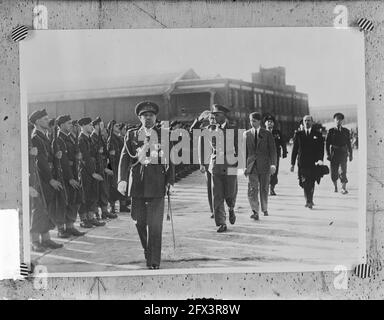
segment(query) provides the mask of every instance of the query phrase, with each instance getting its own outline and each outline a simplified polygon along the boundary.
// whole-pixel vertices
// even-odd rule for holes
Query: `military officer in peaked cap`
[[[231,152],[233,156],[237,156],[238,152],[237,135],[237,129],[230,127],[228,120],[229,109],[219,104],[214,104],[212,107],[211,114],[214,115],[218,130],[222,130],[224,139],[223,143],[218,143],[217,138],[211,145],[212,147],[210,161],[208,169],[212,177],[212,196],[214,215],[216,226],[219,227],[217,232],[224,232],[227,230],[226,219],[226,214],[224,204],[224,200],[228,206],[229,218],[229,223],[234,224],[236,220],[234,209],[236,201],[238,187],[237,174],[231,173],[230,167],[237,167],[237,164],[228,164],[227,157]],[[228,128],[234,130],[234,140],[232,146],[227,140],[227,132]]]
[[[105,222],[96,220],[95,213],[97,209],[98,195],[96,186],[98,182],[103,181],[103,177],[96,172],[96,155],[91,140],[90,135],[93,129],[92,124],[92,119],[88,117],[78,119],[78,123],[81,128],[80,134],[78,138],[79,151],[81,152],[83,165],[80,168],[81,185],[83,189],[84,199],[79,208],[79,212],[81,220],[81,227],[86,228],[91,228],[94,226],[104,226]]]
[[[268,114],[264,117],[263,122],[267,130],[272,133],[275,143],[277,155],[276,162],[276,169],[275,173],[271,175],[270,180],[270,196],[275,196],[276,195],[275,191],[275,187],[278,182],[278,177],[280,157],[282,156],[283,159],[287,157],[287,149],[286,144],[281,131],[274,127],[276,122],[275,119],[272,115]]]
[[[55,209],[55,191],[60,191],[63,187],[60,182],[55,179],[53,175],[53,165],[54,157],[50,142],[46,134],[49,128],[49,119],[46,110],[42,109],[33,112],[29,118],[34,127],[31,137],[31,144],[32,148],[36,148],[37,152],[35,160],[31,162],[36,168],[35,172],[37,189],[39,196],[32,199],[31,221],[31,225],[30,229],[32,245],[32,250],[39,252],[43,252],[47,249],[53,249],[60,248],[64,245],[55,242],[50,239],[49,231],[55,228],[53,216]]]
[[[346,188],[346,185],[348,181],[347,176],[347,160],[352,161],[353,157],[351,143],[350,135],[350,131],[342,125],[345,116],[341,113],[335,113],[334,115],[335,127],[329,129],[326,139],[326,146],[327,158],[330,162],[331,172],[331,178],[334,185],[334,191],[338,193],[337,180],[340,179],[342,186],[341,194],[347,194],[348,192]]]
[[[151,269],[159,269],[161,258],[162,228],[164,212],[164,199],[166,192],[174,183],[175,177],[174,170],[174,166],[169,159],[169,152],[160,143],[162,134],[167,134],[166,141],[169,142],[169,131],[159,128],[156,124],[157,115],[159,111],[159,107],[156,103],[149,101],[143,101],[136,105],[135,112],[143,125],[139,128],[133,128],[127,131],[119,163],[118,178],[118,190],[124,195],[126,191],[128,178],[130,174],[129,194],[132,198],[132,204],[131,211],[132,217],[136,222],[136,226],[141,243],[144,251],[147,267]]]
[[[61,166],[65,183],[65,187],[67,190],[67,198],[66,213],[64,218],[65,228],[66,229],[61,231],[68,235],[79,236],[84,235],[84,233],[79,231],[74,227],[74,223],[76,222],[78,210],[78,202],[76,198],[79,196],[80,183],[79,183],[77,175],[76,177],[74,168],[76,161],[76,150],[73,146],[70,136],[70,132],[72,127],[72,119],[68,114],[57,117],[56,122],[59,128],[58,139],[58,144],[63,152],[61,159]]]

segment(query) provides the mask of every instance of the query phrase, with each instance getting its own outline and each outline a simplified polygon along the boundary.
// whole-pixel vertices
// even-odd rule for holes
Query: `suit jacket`
[[[173,185],[175,180],[175,169],[173,164],[170,160],[169,153],[165,154],[166,150],[158,149],[158,153],[153,153],[154,149],[150,149],[147,153],[148,159],[152,159],[158,163],[150,162],[146,164],[139,161],[137,154],[144,144],[143,138],[143,127],[129,130],[126,135],[123,149],[120,158],[118,172],[118,182],[123,181],[128,181],[129,175],[129,194],[131,197],[144,198],[153,198],[164,197],[166,192],[166,184],[169,183]],[[167,134],[166,140],[170,142],[169,135],[169,131],[154,127],[152,131],[153,135],[157,134],[158,143],[162,142],[161,137],[161,133]],[[161,152],[167,160],[166,163],[162,163],[161,158]],[[169,145],[170,152],[172,145]]]
[[[248,173],[269,174],[271,165],[277,165],[277,154],[275,142],[271,133],[265,129],[261,127],[257,139],[257,146],[255,140],[255,129],[251,128],[244,133],[244,137],[246,144],[245,148],[246,156],[245,154],[246,164],[246,172]]]
[[[229,164],[227,160],[227,156],[232,156],[237,157],[238,153],[238,131],[236,127],[230,126],[226,123],[216,130],[218,130],[218,135],[216,139],[212,139],[210,148],[211,149],[210,156],[210,161],[208,169],[211,174],[228,175],[228,168],[233,167],[237,167],[237,163]],[[234,130],[232,135],[233,143],[229,143],[229,133],[228,129]],[[222,138],[222,144],[218,143],[218,140]]]
[[[310,168],[315,166],[315,162],[319,161],[319,160],[323,161],[324,153],[324,139],[320,133],[312,128],[309,136],[306,135],[305,130],[296,132],[294,139],[292,154],[291,159],[291,165],[294,166],[297,158],[298,166],[301,168]]]

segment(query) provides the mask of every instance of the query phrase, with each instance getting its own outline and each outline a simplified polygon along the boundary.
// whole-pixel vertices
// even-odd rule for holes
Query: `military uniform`
[[[84,199],[79,208],[79,213],[82,221],[93,220],[97,207],[98,196],[97,191],[97,185],[96,181],[92,176],[96,171],[96,155],[92,146],[90,137],[83,132],[81,132],[79,136],[78,141],[79,151],[81,152],[83,164],[80,168],[80,172],[81,182]],[[79,120],[79,125],[83,125],[91,123],[91,118],[84,118]]]
[[[213,210],[212,191],[212,179],[211,174],[208,169],[209,167],[209,160],[210,154],[205,154],[204,149],[205,151],[204,139],[201,135],[198,140],[198,147],[197,145],[199,164],[204,166],[205,170],[205,174],[207,190],[207,194],[209,206],[211,214],[211,218],[214,218]],[[204,110],[198,118],[195,119],[190,128],[189,131],[192,138],[191,142],[193,138],[193,132],[195,129],[202,130],[207,130],[209,126],[203,126],[203,121],[209,121],[208,118],[210,114],[210,110]],[[193,159],[193,156],[191,152],[192,158]]]
[[[150,129],[143,127],[129,130],[126,135],[124,147],[122,151],[119,163],[119,170],[118,179],[119,183],[123,181],[127,182],[129,173],[129,194],[132,198],[132,204],[131,211],[132,217],[136,222],[136,226],[144,252],[148,267],[159,268],[161,257],[162,229],[164,210],[164,199],[166,192],[166,186],[168,183],[173,185],[175,177],[173,164],[169,160],[169,156],[161,148],[161,134],[165,131],[155,126]],[[146,112],[151,112],[157,115],[159,107],[154,103],[145,101],[137,105],[135,111],[138,116]],[[148,149],[144,149],[144,140],[152,142],[154,138],[157,138],[158,145],[152,144]],[[144,158],[139,159],[138,153],[146,155]],[[169,132],[166,130],[167,138],[167,143],[169,140]],[[165,164],[161,163],[164,158],[168,159]]]
[[[271,175],[270,180],[270,194],[272,195],[276,195],[274,191],[275,186],[278,184],[278,177],[279,167],[280,157],[286,158],[287,156],[287,149],[285,141],[281,132],[277,129],[272,129],[271,132],[273,136],[275,142],[276,150],[277,154],[276,169],[275,173]],[[265,125],[265,122],[271,120],[275,125],[275,119],[272,115],[268,115],[266,116],[265,116],[263,121]]]
[[[211,146],[212,146],[210,163],[208,169],[212,177],[212,196],[214,215],[216,226],[219,226],[218,232],[226,231],[226,214],[224,204],[224,200],[228,206],[229,214],[229,218],[232,225],[234,223],[236,218],[234,212],[238,188],[237,174],[230,174],[228,170],[237,168],[237,164],[229,165],[227,162],[227,155],[232,154],[236,157],[238,153],[237,136],[237,129],[230,127],[227,122],[217,126],[217,130],[222,131],[224,139],[223,145],[217,144],[217,140],[213,137]],[[232,146],[228,146],[226,130],[231,129],[235,130],[234,143]],[[229,110],[223,106],[214,104],[212,113],[214,114],[220,112],[226,114]]]
[[[68,211],[68,192],[70,188],[69,181],[71,179],[73,179],[72,173],[69,165],[68,154],[67,148],[65,142],[66,136],[63,132],[59,132],[54,138],[53,145],[55,153],[61,150],[61,158],[59,159],[55,157],[54,160],[54,175],[57,180],[61,182],[63,189],[60,191],[56,191],[56,197],[55,204],[56,208],[55,222],[58,226],[59,232],[59,237],[65,237],[65,233],[64,229],[66,224],[74,218],[68,216],[69,212]]]
[[[47,234],[50,230],[54,229],[54,225],[49,217],[47,209],[47,204],[42,190],[42,186],[38,175],[37,156],[29,155],[29,185],[36,190],[40,194],[36,197],[31,197],[30,200],[31,211],[30,220],[30,230],[32,245],[32,250],[40,252],[44,252],[45,248],[41,244],[40,236],[43,234]],[[35,146],[30,145],[31,148]]]
[[[340,126],[339,128],[333,128],[329,129],[326,139],[326,147],[327,157],[330,162],[331,172],[331,178],[334,183],[340,178],[341,183],[345,184],[348,182],[347,175],[347,165],[348,155],[352,156],[352,150],[350,136],[350,131],[346,128]]]
[[[82,164],[82,160],[79,159],[79,154],[80,152],[77,141],[77,138],[70,133],[66,136],[65,140],[70,169],[72,173],[72,177],[78,182],[81,183],[80,174],[80,168]],[[77,189],[71,188],[68,193],[70,210],[77,212],[79,207],[83,200],[82,188]]]
[[[271,133],[272,133],[275,142],[277,154],[276,171],[272,176],[271,174],[270,184],[273,189],[277,183],[278,185],[278,183],[279,161],[280,157],[286,158],[287,156],[287,149],[286,144],[280,130],[276,129],[273,129]]]
[[[122,203],[125,200],[121,194],[117,190],[117,179],[119,162],[122,148],[124,144],[120,137],[111,132],[107,142],[107,149],[109,160],[109,169],[113,170],[114,175],[110,178],[110,182],[109,201],[111,204],[112,209],[114,212],[114,206],[116,201],[119,200],[120,202],[120,208],[121,210]],[[113,126],[109,129],[113,131]]]
[[[60,168],[63,181],[63,185],[65,193],[64,199],[65,203],[65,213],[64,218],[65,228],[65,232],[62,231],[59,235],[59,237],[67,237],[72,235],[77,236],[83,235],[85,233],[79,232],[74,226],[75,221],[76,223],[78,209],[81,202],[81,191],[70,184],[73,181],[79,181],[77,166],[78,162],[76,158],[77,148],[76,144],[70,135],[60,130],[57,136],[56,141],[57,148],[63,152],[60,161]],[[59,127],[63,124],[71,120],[70,115],[65,115],[57,117],[57,124]]]
[[[30,121],[35,127],[31,135],[31,147],[37,148],[37,156],[29,156],[30,174],[30,183],[40,195],[31,199],[31,224],[30,229],[32,244],[36,243],[36,247],[40,252],[45,248],[55,249],[63,246],[54,242],[50,238],[49,231],[55,228],[55,221],[56,207],[55,198],[56,192],[50,184],[50,180],[54,180],[53,171],[53,165],[54,157],[50,142],[46,134],[37,128],[35,124],[36,121],[47,115],[46,111],[44,110],[38,110],[31,114]]]
[[[90,136],[92,144],[93,151],[95,155],[96,165],[96,172],[102,176],[104,180],[102,181],[97,181],[97,190],[98,200],[97,205],[101,208],[102,212],[102,217],[107,219],[108,211],[109,189],[109,185],[110,179],[108,175],[104,171],[107,167],[107,161],[108,157],[107,150],[100,132],[93,131]],[[94,126],[100,123],[101,119],[99,117],[92,122]],[[97,207],[95,213],[98,214]]]

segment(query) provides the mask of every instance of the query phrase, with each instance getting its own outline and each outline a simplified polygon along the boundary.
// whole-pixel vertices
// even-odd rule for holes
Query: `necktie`
[[[255,150],[257,147],[257,138],[258,140],[257,134],[258,136],[257,130],[255,130]]]

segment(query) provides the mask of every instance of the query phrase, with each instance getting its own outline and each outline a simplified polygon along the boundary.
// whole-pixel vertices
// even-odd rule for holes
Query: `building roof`
[[[245,90],[258,90],[261,92],[271,93],[277,89],[265,84],[256,84],[252,82],[222,77],[218,74],[214,76],[200,78],[192,68],[178,72],[158,74],[144,74],[128,76],[123,79],[107,80],[101,79],[93,85],[93,89],[38,93],[28,94],[28,103],[63,101],[69,101],[95,99],[101,99],[125,97],[140,96],[149,96],[162,95],[167,93],[180,94],[195,92],[208,92],[215,89],[223,88],[227,85],[231,88],[238,89],[242,88]],[[289,96],[293,94],[306,100],[308,95],[298,92],[286,92],[283,90],[277,90],[283,95]]]
[[[28,94],[28,102],[41,102],[58,101],[77,100],[92,99],[111,98],[133,96],[140,96],[161,95],[172,89],[176,82],[182,80],[199,79],[199,76],[195,73],[193,69],[189,69],[178,72],[158,74],[148,74],[134,75],[118,80],[108,80],[107,83],[108,87],[105,88],[105,80],[103,83],[95,84],[94,89],[53,92]]]

